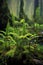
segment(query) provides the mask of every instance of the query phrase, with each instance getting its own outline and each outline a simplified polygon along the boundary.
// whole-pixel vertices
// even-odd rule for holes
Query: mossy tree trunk
[[[20,0],[20,9],[19,16],[20,20],[22,19],[26,19],[24,20],[27,21],[29,20],[27,16],[24,11],[24,5],[25,7],[24,2],[24,0]]]

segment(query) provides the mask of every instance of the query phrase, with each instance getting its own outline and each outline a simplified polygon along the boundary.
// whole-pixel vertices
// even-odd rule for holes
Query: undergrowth
[[[6,65],[8,62],[9,58],[11,58],[15,59],[16,57],[17,62],[19,60],[20,62],[20,59],[23,63],[24,64],[28,63],[29,62],[33,64],[34,64],[32,60],[33,60],[33,58],[41,59],[42,61],[43,57],[43,46],[38,43],[37,41],[38,37],[42,36],[43,38],[43,24],[39,24],[34,22],[34,24],[28,25],[30,24],[26,23],[27,22],[23,19],[19,21],[15,21],[12,16],[12,21],[13,25],[12,27],[8,21],[8,23],[6,29],[6,31],[4,31],[0,30],[0,56],[1,64],[0,62],[1,65],[5,64]],[[29,21],[28,20],[28,22],[29,22]],[[31,23],[31,22],[30,21],[30,23]],[[32,42],[32,40],[33,40],[33,41]],[[36,54],[35,55],[35,53],[36,53]],[[23,57],[24,57],[24,58],[23,59]],[[4,60],[4,58],[5,58],[5,59]],[[13,59],[13,61],[14,61],[14,60]],[[9,60],[9,62],[10,62],[10,61]],[[15,62],[16,62],[16,61],[15,60]],[[27,61],[28,61],[28,62],[27,63]]]

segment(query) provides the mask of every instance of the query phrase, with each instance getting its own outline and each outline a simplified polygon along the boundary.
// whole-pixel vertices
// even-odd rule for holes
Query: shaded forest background
[[[11,25],[12,25],[12,20],[11,20],[12,14],[10,12],[9,8],[8,8],[8,5],[6,0],[5,1],[4,0],[0,0],[0,29],[3,29],[6,28],[6,26],[8,22],[8,19]],[[41,20],[42,19],[42,17],[40,17],[40,11],[39,11],[38,3],[39,1],[37,0],[37,1],[35,0],[35,5],[34,4],[35,8],[34,8],[34,15],[33,15],[33,18],[34,20],[39,20],[38,23],[40,23],[40,24],[43,23],[43,22],[41,22],[41,23],[39,21],[43,21]],[[24,13],[23,7],[24,7],[24,3],[23,0],[21,0],[21,2],[20,2],[20,12],[19,12],[19,19],[17,19],[17,17],[14,17],[16,20],[25,19],[25,21],[28,21],[29,19],[28,19],[28,16]],[[40,19],[40,20],[39,19]]]

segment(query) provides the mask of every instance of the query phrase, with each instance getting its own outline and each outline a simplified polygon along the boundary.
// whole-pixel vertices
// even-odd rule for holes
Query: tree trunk
[[[7,5],[7,1],[5,0],[0,0],[0,30],[5,30],[6,26],[7,25],[10,13]]]

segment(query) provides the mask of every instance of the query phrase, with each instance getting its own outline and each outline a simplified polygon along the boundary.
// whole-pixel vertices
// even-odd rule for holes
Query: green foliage
[[[9,11],[7,9],[9,8],[5,6],[7,6],[7,3],[4,4],[4,6],[3,5],[1,6],[2,10],[3,11],[0,10],[3,15],[2,14],[2,17],[0,13],[1,18],[0,16],[1,22],[1,23],[5,25],[7,22],[6,31],[1,31],[0,29],[0,59],[2,62],[1,61],[0,65],[7,65],[7,61],[10,61],[11,60],[12,63],[12,60],[18,60],[16,61],[21,62],[22,59],[23,64],[22,65],[24,64],[27,65],[27,64],[30,65],[34,64],[33,60],[34,58],[38,59],[43,60],[43,43],[42,46],[39,42],[38,36],[42,42],[43,40],[42,38],[41,40],[40,36],[42,36],[43,39],[43,17],[42,19],[40,16],[40,10],[39,12],[40,8],[38,7],[36,11],[35,21],[31,21],[27,19],[29,18],[25,18],[27,17],[24,12],[23,9],[23,4],[24,4],[23,0],[21,0],[20,10],[19,15],[20,18],[17,20],[16,19],[12,13],[11,18],[10,17]],[[8,18],[10,18],[12,21],[12,26],[10,25],[11,21],[10,22]],[[4,25],[3,28],[4,30]],[[22,8],[21,6],[22,4]],[[4,9],[2,8],[4,7]],[[5,12],[6,10],[6,14]],[[14,65],[16,65],[15,63]],[[10,60],[9,59],[10,57]]]
[[[16,48],[10,50],[4,55],[10,57],[14,57],[14,55]]]
[[[36,10],[35,22],[37,22],[39,24],[43,24],[43,18],[40,14],[40,8],[39,6]]]
[[[40,16],[40,7],[38,7],[36,11],[36,17],[39,18]]]
[[[40,58],[43,59],[42,57],[43,55],[42,54],[43,53],[43,46],[40,45],[37,41],[37,39],[36,39],[38,36],[41,36],[38,33],[43,32],[43,24],[39,24],[37,22],[34,22],[35,23],[30,25],[27,22],[25,22],[25,20],[23,19],[21,21],[15,21],[14,16],[12,15],[12,23],[13,23],[13,26],[10,25],[9,20],[6,28],[6,31],[0,31],[0,53],[3,60],[3,57],[8,57],[8,58],[11,57],[12,59],[13,57],[16,58],[17,60],[20,60],[22,58],[22,55],[25,55],[26,56],[25,62],[27,60],[30,61],[31,64],[32,60],[34,57],[35,56],[35,58]],[[37,57],[35,56],[35,52],[36,52]],[[7,58],[6,61],[7,61]],[[32,40],[34,40],[32,41]],[[2,57],[2,56],[4,56]],[[35,42],[34,42],[35,41]],[[31,60],[31,61],[30,60]]]

